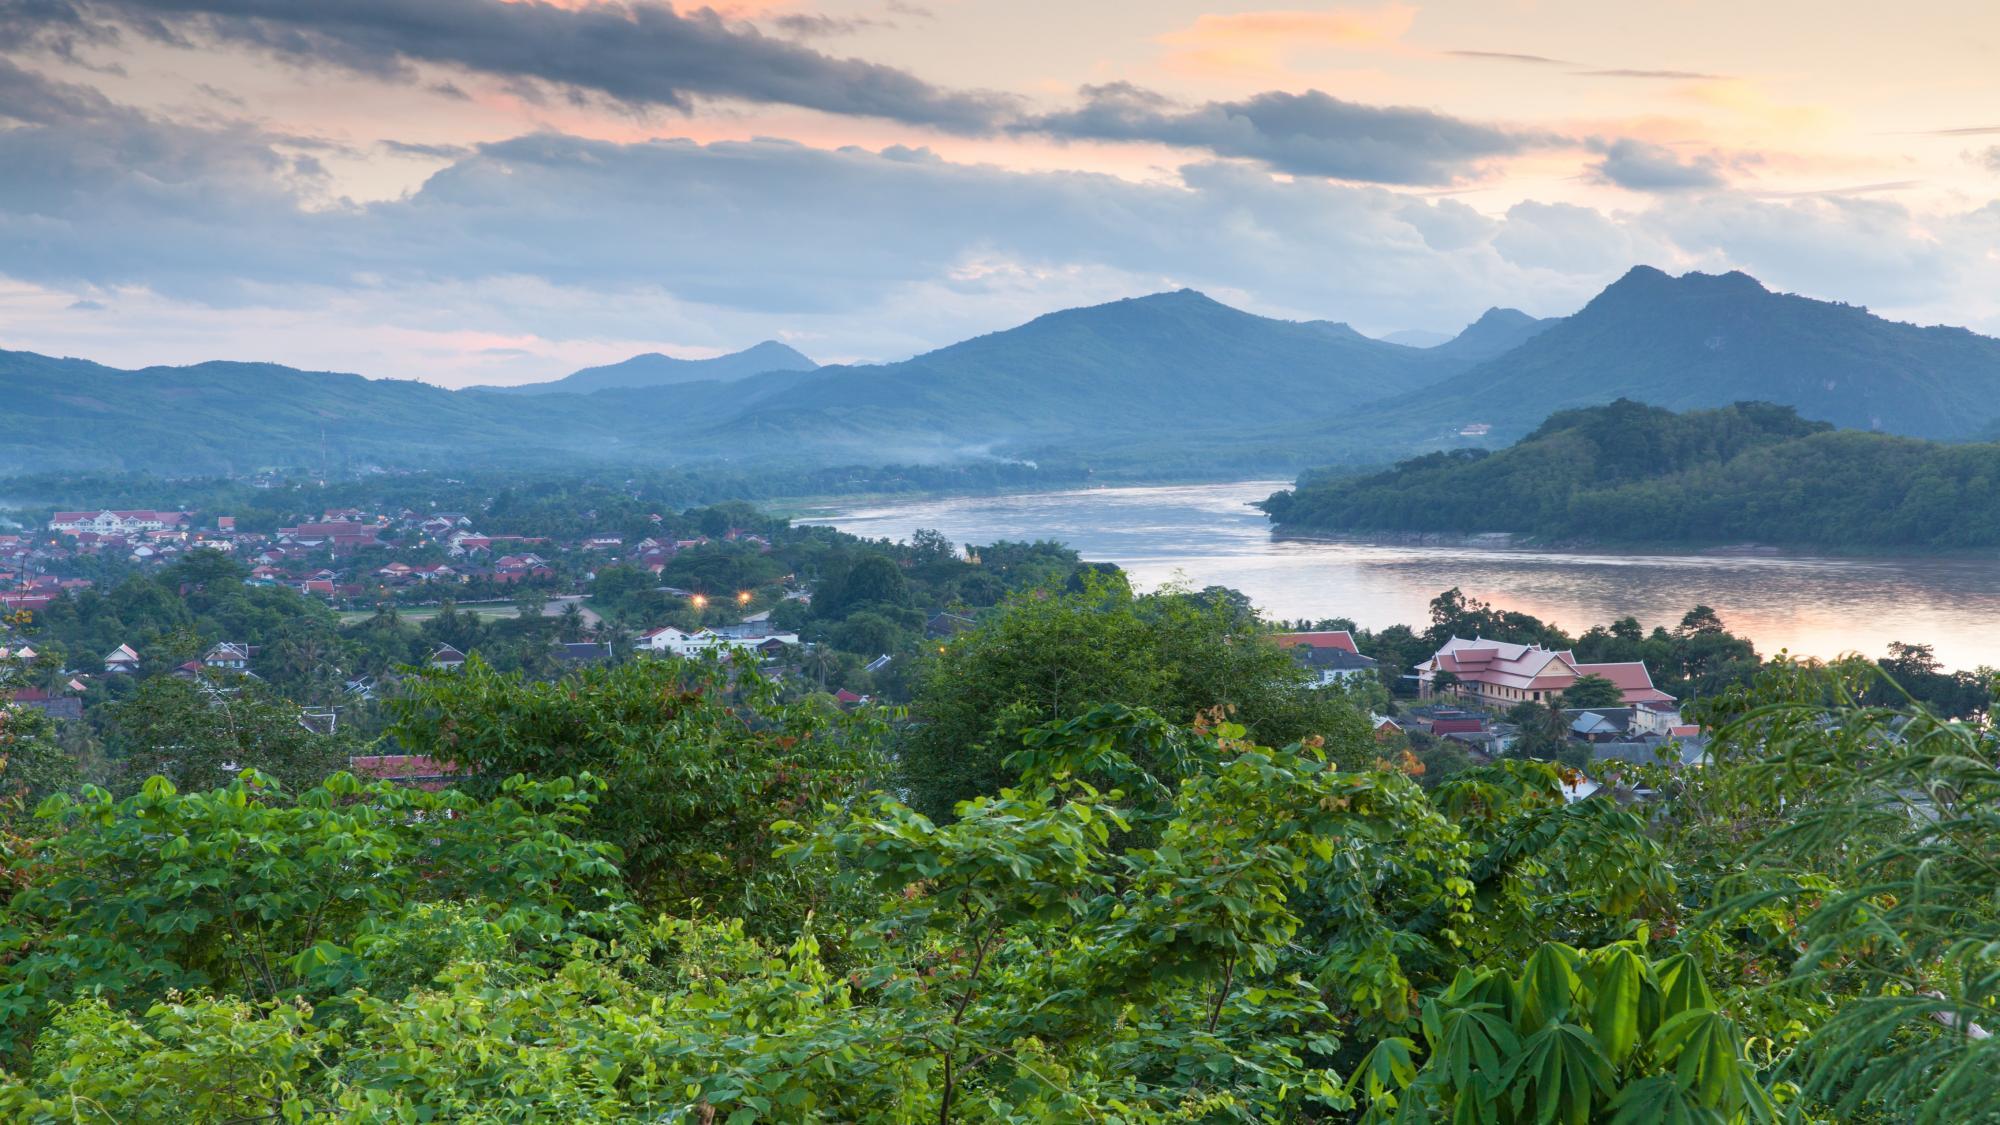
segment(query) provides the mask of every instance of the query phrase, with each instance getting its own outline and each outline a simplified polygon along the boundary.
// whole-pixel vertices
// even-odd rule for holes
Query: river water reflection
[[[1779,649],[1825,658],[1849,651],[1881,656],[1890,641],[1930,643],[1947,667],[2000,666],[2000,559],[1846,558],[1555,552],[1471,547],[1272,540],[1263,514],[1247,506],[1288,482],[1268,481],[1215,485],[1120,488],[916,501],[831,512],[810,520],[871,538],[907,539],[916,528],[936,528],[957,543],[1053,538],[1067,543],[1089,560],[1118,563],[1148,588],[1180,577],[1196,587],[1217,584],[1241,589],[1271,618],[1346,616],[1371,629],[1399,622],[1426,625],[1428,600],[1447,587],[1557,623],[1572,633],[1629,613],[1646,625],[1673,625],[1690,606],[1701,602],[1716,608],[1732,631],[1750,636],[1763,654]]]

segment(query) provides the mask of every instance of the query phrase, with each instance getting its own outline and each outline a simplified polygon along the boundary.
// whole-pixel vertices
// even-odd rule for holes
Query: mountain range
[[[561,379],[531,384],[473,387],[468,390],[515,394],[590,393],[604,389],[657,387],[704,381],[729,382],[773,371],[809,371],[819,366],[814,361],[791,347],[775,341],[765,341],[741,351],[704,359],[683,359],[648,352],[617,363],[581,369]]]
[[[1126,476],[1210,476],[1338,463],[1384,463],[1424,449],[1509,442],[1557,410],[1629,398],[1679,410],[1753,399],[1779,403],[1841,426],[1957,440],[1990,430],[2000,408],[2000,341],[1955,328],[1923,328],[1877,318],[1863,308],[1771,292],[1744,274],[1674,276],[1639,266],[1569,317],[1542,321],[1512,309],[1492,309],[1449,341],[1422,348],[1369,338],[1340,322],[1267,319],[1186,289],[1063,311],[892,364],[823,366],[775,341],[706,361],[647,355],[533,386],[460,390],[263,364],[218,362],[130,371],[25,352],[0,352],[0,472],[127,469],[182,475],[259,469],[611,464],[878,464],[976,457],[1067,459]]]

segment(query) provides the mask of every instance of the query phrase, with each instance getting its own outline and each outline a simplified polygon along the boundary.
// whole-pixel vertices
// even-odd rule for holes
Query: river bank
[[[1287,620],[1349,617],[1368,628],[1428,624],[1429,599],[1448,588],[1557,623],[1572,633],[1625,616],[1671,628],[1694,604],[1709,604],[1762,651],[1833,657],[1849,651],[1881,656],[1891,641],[1932,644],[1947,667],[2000,666],[2000,566],[1989,557],[1909,556],[1900,557],[1645,548],[1569,550],[1479,541],[1406,543],[1370,538],[1274,538],[1263,514],[1250,505],[1288,482],[1263,480],[1224,484],[1102,488],[854,505],[802,521],[825,523],[871,538],[907,539],[916,528],[934,528],[960,544],[1010,539],[1057,539],[1090,559],[1118,564],[1145,587],[1179,579],[1195,586],[1226,585],[1243,591],[1270,617]]]

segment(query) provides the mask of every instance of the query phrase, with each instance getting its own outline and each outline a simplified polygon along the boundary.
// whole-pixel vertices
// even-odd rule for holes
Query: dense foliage
[[[1473,449],[1429,454],[1370,475],[1314,479],[1264,502],[1281,529],[1300,531],[1510,532],[1547,539],[1617,542],[1739,543],[1868,548],[1958,548],[2000,545],[2000,444],[1949,445],[1875,433],[1840,431],[1799,419],[1791,409],[1752,402],[1682,415],[1620,399],[1611,405],[1559,412],[1516,445],[1493,454]]]
[[[899,757],[912,804],[935,818],[949,817],[956,802],[1015,783],[1017,772],[1008,765],[1028,733],[1051,721],[1075,718],[1106,700],[1147,707],[1177,723],[1190,723],[1203,713],[1225,714],[1264,741],[1281,744],[1318,736],[1338,760],[1350,765],[1373,759],[1363,718],[1340,692],[1311,689],[1305,672],[1277,646],[1243,643],[1249,620],[1231,603],[1172,588],[1150,595],[1135,595],[1121,579],[1094,579],[1065,594],[1040,591],[1019,597],[988,625],[944,647],[925,666],[910,707],[912,718]],[[1179,767],[1149,762],[1169,783],[1180,781]]]
[[[255,771],[196,792],[154,778],[126,797],[66,784],[0,841],[0,1112],[10,1120],[1071,1121],[1954,1121],[1981,1118],[1996,1093],[1986,1028],[2000,1021],[1999,917],[1990,895],[2000,778],[1993,733],[1896,700],[1880,666],[1780,663],[1702,704],[1716,735],[1707,767],[1650,773],[1651,806],[1567,799],[1557,766],[1506,760],[1421,787],[1413,759],[1380,757],[1350,700],[1319,695],[1305,724],[1285,729],[1253,697],[1300,688],[1251,656],[1201,647],[1239,611],[1226,599],[1175,591],[1148,603],[1098,582],[1020,602],[961,645],[961,673],[924,680],[939,732],[899,740],[875,718],[784,697],[752,671],[663,660],[618,663],[552,684],[472,666],[421,676],[398,710],[404,748],[459,764],[456,786],[437,792],[332,778],[291,787]],[[884,785],[926,756],[957,761],[970,744],[999,759],[942,819]],[[1091,656],[1089,640],[1134,663],[1136,678]],[[984,708],[1013,714],[1003,727],[965,725]],[[1489,611],[1446,596],[1443,617]],[[973,666],[1019,693],[1003,703]]]

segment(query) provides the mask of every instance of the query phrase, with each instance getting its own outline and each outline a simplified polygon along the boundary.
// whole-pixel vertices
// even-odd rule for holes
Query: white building
[[[669,626],[644,633],[639,641],[639,647],[652,652],[686,658],[697,657],[709,652],[731,652],[762,653],[775,646],[796,646],[800,640],[796,633],[753,632],[742,627],[727,627],[722,631],[706,628],[688,631]]]
[[[100,511],[94,512],[56,512],[49,523],[49,530],[64,534],[94,533],[100,535],[114,535],[129,536],[145,532],[184,528],[190,519],[186,513],[150,510]]]

